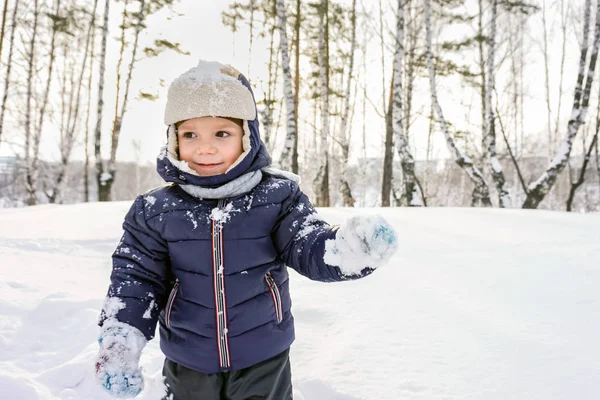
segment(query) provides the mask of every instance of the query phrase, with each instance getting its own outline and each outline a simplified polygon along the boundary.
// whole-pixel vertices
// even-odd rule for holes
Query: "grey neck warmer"
[[[190,195],[199,199],[221,199],[238,196],[249,192],[262,181],[263,171],[268,174],[276,177],[293,181],[299,183],[301,178],[297,175],[287,171],[283,171],[278,169],[267,167],[260,170],[247,173],[217,188],[206,188],[194,185],[180,185],[180,187]]]
[[[189,194],[199,199],[221,199],[238,196],[247,193],[260,183],[262,179],[262,172],[258,170],[240,176],[237,178],[216,188],[207,188],[194,185],[180,185],[181,188]]]

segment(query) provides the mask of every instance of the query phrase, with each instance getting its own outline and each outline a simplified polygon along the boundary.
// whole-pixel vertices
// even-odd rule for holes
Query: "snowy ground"
[[[292,274],[293,309],[297,325],[297,341],[291,349],[296,400],[479,399],[558,399],[597,400],[600,396],[600,214],[569,214],[534,210],[422,209],[351,210],[337,209],[320,210],[322,217],[336,224],[352,213],[377,211],[387,217],[398,230],[402,247],[390,264],[362,281],[323,285]],[[94,384],[91,365],[97,350],[97,318],[110,273],[110,256],[121,234],[121,223],[130,203],[112,203],[38,207],[0,210],[0,398],[4,400],[95,400],[110,399]],[[160,371],[163,359],[156,340],[146,348],[141,362],[145,370],[147,388],[139,398],[158,400],[161,394]]]

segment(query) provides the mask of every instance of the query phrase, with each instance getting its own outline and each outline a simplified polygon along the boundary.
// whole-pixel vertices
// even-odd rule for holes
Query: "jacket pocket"
[[[178,292],[179,286],[179,282],[178,278],[177,278],[172,288],[167,302],[166,311],[166,324],[167,328],[171,328],[171,315],[172,307]]]
[[[281,299],[280,293],[275,281],[271,274],[272,273],[267,273],[265,277],[266,282],[270,289],[273,300],[275,312],[278,324],[282,322],[283,318],[282,304]]]

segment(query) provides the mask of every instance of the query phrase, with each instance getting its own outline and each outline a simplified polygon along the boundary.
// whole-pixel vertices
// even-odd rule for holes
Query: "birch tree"
[[[13,63],[13,59],[15,39],[15,34],[17,26],[17,17],[19,8],[20,0],[16,0],[13,6],[13,10],[11,18],[11,27],[9,43],[9,49],[3,94],[2,103],[0,107],[0,143],[1,143],[4,124],[4,119],[7,106],[7,102],[9,95],[9,91],[11,79],[11,75]]]
[[[295,132],[296,136],[294,142],[294,146],[292,154],[292,172],[299,174],[298,150],[299,134],[298,130],[299,124],[299,105],[300,83],[300,42],[302,14],[301,0],[296,0],[296,11],[294,29],[294,33],[295,65],[294,86],[295,124],[296,128]]]
[[[505,186],[505,180],[503,170],[501,165],[497,158],[496,147],[495,115],[492,96],[494,92],[495,84],[495,51],[496,27],[498,0],[492,0],[492,10],[490,19],[491,31],[489,37],[488,64],[488,78],[486,94],[487,106],[486,105],[488,133],[487,136],[488,153],[492,177],[495,183],[498,192],[499,204],[501,208],[511,207],[511,201],[510,196]]]
[[[4,0],[4,4],[2,16],[2,24],[0,28],[0,61],[1,59],[3,46],[5,33],[6,23],[7,14],[8,8],[8,0]]]
[[[328,148],[329,126],[329,37],[328,30],[329,26],[328,11],[328,0],[321,0],[319,7],[319,32],[318,51],[321,105],[321,123],[319,144],[318,148],[320,159],[320,165],[314,183],[314,189],[316,200],[317,207],[329,207],[330,203],[329,188],[329,153]]]
[[[36,51],[37,37],[40,8],[38,0],[34,0],[33,5],[33,13],[32,32],[26,56],[28,66],[27,71],[26,105],[25,118],[25,157],[26,173],[27,191],[29,195],[26,201],[28,205],[32,205],[36,204],[35,189],[30,187],[33,176],[32,151],[32,134],[37,136],[40,132],[33,132],[34,124],[34,110],[33,106],[34,90],[34,81],[36,74],[36,58],[35,60]]]
[[[594,33],[589,64],[586,68],[589,45],[590,20],[591,16],[591,0],[585,0],[585,8],[582,46],[580,53],[579,71],[576,83],[573,106],[571,116],[567,126],[567,132],[558,151],[544,173],[535,181],[529,185],[527,196],[522,207],[529,209],[538,207],[553,186],[569,160],[572,145],[580,127],[585,122],[589,106],[589,102],[600,41],[600,2],[597,3]]]
[[[426,55],[431,96],[431,99],[435,113],[447,143],[450,153],[454,155],[456,163],[463,168],[475,186],[472,196],[472,206],[484,206],[489,207],[491,204],[488,185],[479,169],[474,164],[471,158],[461,152],[457,147],[450,133],[448,125],[444,117],[437,95],[437,91],[434,66],[433,62],[431,24],[431,0],[425,0],[425,11],[426,43]]]
[[[89,126],[92,104],[92,100],[91,96],[92,92],[92,84],[94,68],[95,48],[95,39],[96,35],[95,31],[96,27],[94,24],[92,27],[91,40],[89,70],[87,85],[87,94],[88,92],[85,126],[84,153],[85,151],[84,172],[84,201],[88,203],[90,198],[89,187],[90,186],[89,179],[89,168],[90,164],[89,143],[89,132],[90,134]]]
[[[393,129],[397,152],[402,166],[404,187],[404,195],[408,206],[421,206],[422,203],[417,190],[415,175],[415,162],[409,148],[408,142],[403,130],[403,115],[402,98],[403,94],[402,77],[404,50],[404,4],[405,0],[398,0],[397,7],[397,19],[394,61],[393,100]]]
[[[106,176],[104,174],[103,162],[101,154],[101,140],[103,112],[104,104],[103,98],[106,60],[107,39],[108,35],[109,27],[110,0],[105,0],[102,34],[100,58],[99,63],[99,76],[97,100],[96,122],[94,136],[95,169],[96,179],[98,187],[98,198],[100,201],[100,189],[105,181]]]
[[[57,0],[56,3],[54,13],[47,13],[52,22],[52,30],[50,42],[49,59],[46,83],[40,108],[39,117],[35,130],[30,166],[27,170],[26,175],[26,186],[28,203],[32,205],[36,203],[36,190],[39,173],[39,155],[41,136],[44,130],[44,126],[49,99],[53,78],[54,65],[56,57],[56,40],[59,33],[68,33],[68,19],[60,15],[62,10],[61,5],[61,0]]]
[[[341,118],[340,131],[339,137],[342,156],[341,165],[340,188],[344,206],[349,207],[353,207],[355,203],[348,178],[348,167],[350,146],[351,130],[348,129],[350,112],[352,79],[354,72],[354,62],[356,46],[356,0],[352,1],[350,20],[351,26],[351,39],[349,57],[349,66],[347,72],[345,92],[343,98],[343,110]]]
[[[573,203],[576,191],[581,187],[585,180],[585,176],[591,159],[592,152],[595,148],[597,149],[598,142],[598,138],[600,127],[600,117],[597,117],[596,122],[595,132],[585,154],[579,174],[575,182],[571,177],[570,181],[571,187],[570,185],[569,195],[566,204],[566,211],[572,211]],[[598,109],[600,110],[600,101]],[[584,149],[585,147],[585,140],[584,142]]]
[[[296,110],[291,71],[290,66],[290,61],[287,34],[287,25],[285,5],[285,0],[277,0],[277,10],[278,26],[280,42],[280,49],[284,83],[284,94],[286,106],[286,135],[283,152],[281,158],[281,166],[285,169],[292,169],[292,160],[294,148],[296,146],[297,134],[296,118],[295,114]]]

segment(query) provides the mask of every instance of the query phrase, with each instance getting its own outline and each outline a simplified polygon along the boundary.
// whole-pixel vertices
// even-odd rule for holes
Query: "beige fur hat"
[[[219,63],[200,60],[197,66],[187,71],[173,81],[168,91],[164,120],[166,125],[171,125],[188,119],[207,116],[236,118],[244,120],[252,120],[256,118],[256,108],[252,93],[239,81],[240,72],[228,65],[224,65]]]

